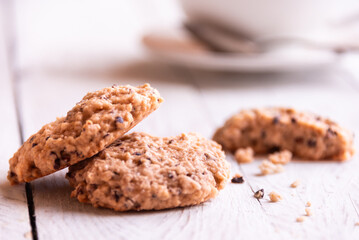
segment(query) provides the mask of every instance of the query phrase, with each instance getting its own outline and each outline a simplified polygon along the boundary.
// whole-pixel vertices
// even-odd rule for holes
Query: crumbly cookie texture
[[[283,198],[281,195],[273,191],[274,192],[269,193],[270,201],[273,202],[277,202],[282,200]]]
[[[13,184],[24,182],[28,182],[40,177],[44,176],[88,158],[96,154],[132,128],[139,122],[152,112],[158,108],[159,104],[163,101],[158,92],[147,84],[138,87],[126,86],[114,86],[97,91],[88,93],[73,109],[68,112],[66,117],[57,118],[55,121],[44,126],[35,134],[30,137],[19,149],[9,161],[10,167],[8,175],[8,180]]]
[[[270,161],[274,164],[280,164],[284,165],[288,163],[292,160],[292,154],[291,152],[287,150],[282,150],[284,151],[277,152],[270,154],[269,153],[268,160]]]
[[[74,188],[71,196],[76,198],[81,202],[90,203],[96,207],[110,208],[117,211],[163,209],[187,206],[199,204],[216,196],[220,190],[224,188],[230,177],[230,169],[220,145],[212,141],[192,133],[168,138],[154,137],[144,133],[132,133],[121,138],[95,156],[70,167],[66,177]]]
[[[284,168],[282,164],[275,164],[267,160],[263,160],[259,166],[258,167],[260,170],[262,175],[274,174],[279,173],[284,171]]]
[[[300,184],[300,180],[296,179],[298,180],[296,180],[290,184],[290,187],[293,188],[297,188]]]
[[[249,163],[253,162],[254,158],[254,152],[252,148],[248,147],[246,148],[240,148],[236,150],[234,156],[235,156],[235,160],[239,163]]]
[[[290,108],[265,108],[259,109],[244,110],[233,116],[220,128],[215,133],[213,139],[219,143],[227,150],[234,152],[239,148],[252,147],[255,153],[261,154],[274,152],[283,149],[290,151],[297,157],[310,160],[336,160],[343,161],[348,159],[354,154],[353,141],[353,134],[330,120],[310,113],[300,112]]]

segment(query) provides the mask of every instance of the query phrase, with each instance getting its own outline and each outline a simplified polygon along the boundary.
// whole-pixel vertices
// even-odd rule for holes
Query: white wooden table
[[[136,85],[148,82],[159,90],[165,101],[159,109],[136,127],[134,131],[143,131],[160,136],[168,136],[194,131],[208,137],[232,114],[243,108],[269,106],[291,106],[299,109],[312,111],[334,119],[359,135],[359,70],[359,58],[354,54],[345,56],[334,68],[313,72],[286,74],[249,74],[219,73],[191,70],[157,63],[146,57],[139,43],[140,36],[152,27],[177,24],[182,16],[175,1],[166,0],[102,1],[44,1],[36,0],[22,1],[0,0],[0,101],[1,107],[0,134],[0,239],[21,239],[25,238],[46,239],[257,239],[359,239],[359,204],[359,155],[345,163],[295,161],[286,166],[283,173],[262,177],[257,176],[259,160],[247,165],[240,165],[234,162],[232,156],[226,156],[232,165],[232,173],[244,174],[245,184],[228,184],[216,199],[195,207],[158,211],[119,213],[104,209],[97,209],[70,199],[71,189],[64,177],[66,169],[26,185],[10,186],[7,181],[8,160],[21,144],[26,139],[43,125],[66,113],[85,93],[114,84],[129,84]],[[275,191],[283,195],[284,201],[272,203],[266,198],[257,202],[252,193],[261,188],[266,192]],[[313,216],[302,223],[296,222],[296,218],[304,214],[305,205],[308,200],[312,203]],[[297,178],[302,183],[296,190],[288,186]]]

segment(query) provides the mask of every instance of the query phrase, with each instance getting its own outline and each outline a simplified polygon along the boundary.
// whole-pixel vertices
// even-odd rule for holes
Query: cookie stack
[[[223,189],[229,178],[230,170],[220,145],[193,133],[168,138],[154,137],[144,133],[125,134],[148,115],[158,108],[163,99],[159,95],[158,91],[146,84],[138,87],[126,86],[115,86],[87,94],[66,116],[44,126],[24,143],[9,161],[10,167],[8,178],[11,184],[16,184],[31,181],[70,166],[69,171],[66,176],[74,190],[71,195],[81,202],[91,203],[94,207],[105,207],[120,211],[162,209],[199,204],[217,195],[219,190]]]

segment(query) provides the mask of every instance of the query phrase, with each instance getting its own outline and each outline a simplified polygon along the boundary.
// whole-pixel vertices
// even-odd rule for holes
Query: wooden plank
[[[6,178],[8,169],[9,169],[8,160],[20,145],[19,129],[18,129],[11,78],[10,68],[7,56],[8,51],[5,37],[8,37],[4,18],[6,17],[5,11],[6,3],[0,0],[0,87],[0,100],[2,112],[0,120],[0,176],[0,239],[21,239],[31,236],[27,205],[24,185],[12,186],[9,183]]]
[[[305,239],[311,238],[320,239],[354,239],[359,237],[359,231],[355,224],[358,220],[358,180],[357,171],[359,163],[357,154],[353,160],[345,163],[337,163],[325,162],[315,163],[296,161],[286,166],[286,171],[280,174],[265,176],[256,176],[259,172],[258,166],[261,159],[252,164],[242,164],[241,168],[253,190],[264,188],[266,193],[275,191],[284,196],[284,200],[278,203],[270,203],[267,198],[261,201],[264,211],[280,234],[288,235],[292,238]],[[359,110],[351,105],[359,101],[358,93],[349,82],[342,78],[335,72],[315,72],[298,74],[278,74],[250,75],[236,74],[218,75],[192,71],[192,75],[202,92],[210,115],[219,126],[231,115],[243,108],[270,106],[291,106],[299,109],[311,111],[330,117],[353,131],[358,135]],[[314,214],[303,223],[297,223],[296,218],[304,214],[306,201],[312,202],[312,210]],[[297,189],[293,189],[288,186],[298,178],[302,183]],[[355,146],[358,150],[358,141]]]

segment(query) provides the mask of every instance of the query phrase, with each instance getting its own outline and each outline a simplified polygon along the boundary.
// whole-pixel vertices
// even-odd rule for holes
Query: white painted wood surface
[[[138,40],[142,34],[153,27],[177,23],[181,17],[175,2],[166,0],[106,1],[100,5],[97,1],[58,1],[50,3],[42,0],[15,1],[15,29],[17,37],[16,68],[18,84],[19,107],[25,139],[45,124],[66,113],[86,93],[115,83],[136,85],[148,82],[159,90],[165,101],[159,109],[136,127],[134,131],[144,131],[154,135],[169,136],[185,132],[196,131],[207,137],[211,137],[216,128],[228,117],[242,108],[278,105],[292,106],[300,109],[313,111],[332,118],[359,135],[359,87],[358,56],[354,55],[346,58],[337,68],[319,72],[288,74],[250,74],[218,73],[190,70],[156,63],[144,56]],[[286,166],[284,173],[262,177],[257,176],[260,159],[251,164],[239,165],[228,154],[227,159],[232,163],[232,173],[242,173],[245,177],[245,184],[228,184],[216,199],[195,207],[159,211],[119,213],[104,209],[96,209],[69,198],[71,189],[64,177],[66,170],[32,182],[33,188],[37,228],[39,239],[260,239],[359,239],[359,227],[354,224],[359,221],[359,160],[357,155],[347,163],[322,162],[318,163],[295,161]],[[14,239],[21,238],[30,229],[23,186],[12,188],[0,187],[5,190],[0,199],[0,219],[5,222],[0,227],[0,238],[11,232]],[[0,173],[3,179],[8,168],[7,159],[16,149],[19,142],[15,114],[5,62],[0,60],[1,77],[1,104],[8,113],[1,121],[7,122],[1,129],[0,147],[7,146],[1,153]],[[270,203],[267,197],[259,202],[253,196],[253,192],[263,187],[265,192],[276,191],[284,196],[283,202]],[[313,216],[298,224],[296,218],[304,214],[305,204],[308,200],[312,203]],[[296,179],[301,179],[301,185],[294,190],[288,186]],[[0,49],[0,59],[4,59],[4,52]],[[24,216],[25,221],[19,221],[20,216]],[[12,208],[16,202],[20,207]],[[16,201],[10,200],[14,195]]]
[[[6,40],[5,36],[7,31],[4,16],[5,10],[3,4],[0,4],[0,87],[0,101],[2,110],[0,120],[0,239],[21,239],[31,235],[30,234],[31,226],[30,228],[24,185],[14,186],[12,188],[7,180],[8,160],[20,145],[20,137],[17,122],[11,78],[9,59],[7,55]]]

